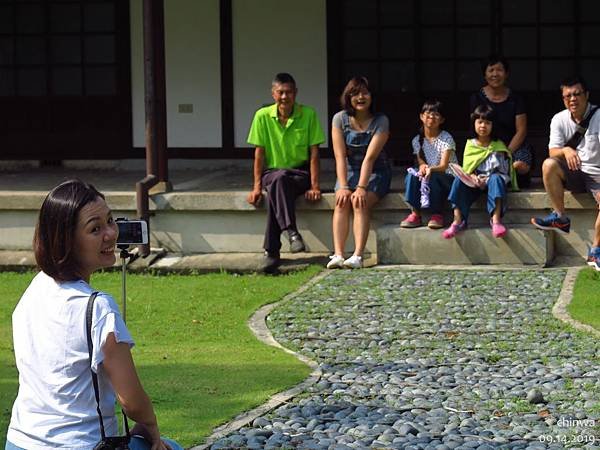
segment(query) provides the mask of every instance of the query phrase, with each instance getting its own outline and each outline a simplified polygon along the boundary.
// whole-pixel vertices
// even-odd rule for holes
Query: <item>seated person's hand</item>
[[[579,170],[581,167],[581,161],[579,157],[578,152],[570,147],[564,147],[563,152],[568,168],[573,171]]]
[[[157,428],[155,427],[151,429],[137,422],[131,430],[131,435],[135,435],[140,436],[149,443],[151,443],[151,450],[172,450],[170,445],[160,439],[160,435]]]
[[[253,206],[257,206],[260,202],[262,198],[262,194],[261,190],[256,189],[252,191],[247,195],[247,202]]]
[[[488,177],[484,175],[478,174],[470,174],[471,177],[476,186],[480,188],[484,188],[486,186]]]
[[[306,191],[305,196],[306,199],[310,201],[317,201],[321,199],[321,192],[319,188],[310,188],[310,189]]]
[[[367,195],[365,189],[359,189],[361,188],[357,189],[352,193],[351,198],[352,204],[355,209],[360,209],[366,207],[366,203]]]
[[[347,203],[351,201],[352,190],[348,189],[338,189],[335,194],[335,205],[338,207],[344,207]]]
[[[418,171],[421,176],[427,176],[428,170],[429,170],[429,166],[426,164],[421,164],[419,167],[419,171]]]
[[[428,180],[429,180],[432,172],[430,167],[428,165],[423,175],[427,181]]]

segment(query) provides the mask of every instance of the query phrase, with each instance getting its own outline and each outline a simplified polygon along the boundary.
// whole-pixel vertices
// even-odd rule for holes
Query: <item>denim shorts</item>
[[[392,172],[390,166],[385,166],[380,168],[374,168],[368,182],[367,190],[376,194],[381,199],[390,191]],[[353,190],[355,190],[360,178],[360,167],[355,167],[351,165],[347,165],[347,178],[348,186]],[[340,190],[339,179],[335,186],[335,191]]]

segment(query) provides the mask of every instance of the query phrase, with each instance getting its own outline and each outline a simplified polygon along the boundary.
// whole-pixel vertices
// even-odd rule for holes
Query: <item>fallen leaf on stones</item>
[[[538,414],[539,416],[544,418],[550,416],[550,414],[549,410],[545,409],[543,409],[538,412]]]

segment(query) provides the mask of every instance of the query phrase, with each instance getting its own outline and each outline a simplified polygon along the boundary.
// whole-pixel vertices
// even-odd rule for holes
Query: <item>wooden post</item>
[[[170,191],[172,187],[168,179],[167,136],[166,111],[166,94],[164,28],[164,0],[143,0],[144,53],[145,99],[145,130],[146,152],[146,168],[147,176],[153,175],[157,177],[157,182],[150,193],[156,193]]]

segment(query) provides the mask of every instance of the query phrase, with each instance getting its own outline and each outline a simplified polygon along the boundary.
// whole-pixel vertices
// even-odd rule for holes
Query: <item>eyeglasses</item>
[[[441,114],[437,112],[426,111],[426,112],[422,113],[426,116],[428,116],[437,119],[441,118]]]
[[[585,93],[582,91],[576,91],[571,93],[563,95],[562,97],[564,100],[568,100],[572,97],[574,97],[576,98],[581,96]]]

